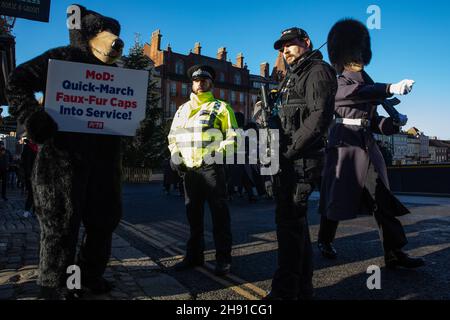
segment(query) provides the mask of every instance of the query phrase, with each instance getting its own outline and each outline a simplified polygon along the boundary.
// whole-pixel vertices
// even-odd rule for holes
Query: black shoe
[[[83,298],[84,292],[83,290],[69,290],[66,288],[57,288],[45,287],[41,287],[39,297],[39,299],[44,300],[79,300]]]
[[[425,265],[425,261],[421,258],[413,258],[409,257],[406,253],[400,250],[394,250],[387,252],[385,255],[385,264],[387,268],[394,269],[397,267],[402,267],[412,269],[424,266]]]
[[[200,267],[204,265],[204,261],[195,261],[188,259],[184,259],[183,261],[175,265],[173,268],[176,271],[184,271],[189,269],[193,269],[197,267]]]
[[[314,290],[312,282],[312,281],[307,284],[301,284],[299,288],[299,292],[297,298],[297,300],[304,301],[310,301],[314,299]]]
[[[65,300],[81,300],[83,297],[85,293],[84,290],[74,289],[76,290],[67,290],[66,294],[65,295]]]
[[[337,258],[337,252],[331,243],[318,242],[318,247],[323,257],[333,260]]]
[[[294,301],[299,299],[296,297],[281,296],[276,294],[272,291],[262,298],[262,300],[267,301]]]
[[[309,293],[305,294],[300,294],[297,298],[297,300],[302,301],[310,301],[314,300],[314,295]]]
[[[4,197],[1,198],[5,201],[8,201],[8,198]]]
[[[83,287],[88,289],[95,295],[99,295],[106,294],[112,291],[114,287],[113,284],[106,280],[102,277],[98,278],[92,279],[86,279],[82,280],[82,285]]]
[[[222,262],[218,262],[216,265],[215,270],[215,275],[218,276],[224,276],[230,273],[231,268],[231,264],[229,263]]]

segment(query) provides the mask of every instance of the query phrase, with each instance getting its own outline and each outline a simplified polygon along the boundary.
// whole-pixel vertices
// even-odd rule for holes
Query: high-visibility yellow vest
[[[180,154],[185,165],[190,168],[199,168],[204,162],[205,156],[217,153],[223,154],[227,151],[234,150],[236,146],[237,130],[237,124],[234,113],[230,105],[223,101],[215,99],[211,92],[197,94],[192,93],[189,101],[182,105],[178,110],[175,115],[168,138],[171,155]]]

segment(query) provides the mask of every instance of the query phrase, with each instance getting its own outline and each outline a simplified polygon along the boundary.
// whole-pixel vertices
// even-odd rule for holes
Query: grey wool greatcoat
[[[386,213],[399,216],[410,212],[389,192],[389,184],[385,162],[372,133],[391,135],[399,132],[399,127],[395,126],[392,118],[381,117],[377,112],[377,106],[385,99],[390,97],[388,84],[375,83],[365,71],[357,72],[344,71],[338,78],[338,88],[335,104],[335,118],[366,119],[370,121],[370,125],[366,127],[346,125],[337,123],[333,123],[329,130],[328,143],[322,179],[320,213],[326,215],[328,219],[336,221],[354,219],[357,215],[370,213],[372,206],[368,203],[367,198],[373,204],[375,200],[378,206],[382,203]]]

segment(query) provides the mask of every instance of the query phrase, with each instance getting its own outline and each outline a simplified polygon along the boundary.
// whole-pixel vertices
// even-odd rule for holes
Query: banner
[[[59,131],[122,136],[134,136],[137,128],[145,117],[149,72],[143,71],[54,60],[49,60],[47,83],[45,98],[45,108],[48,114],[58,123]]]
[[[0,0],[0,15],[3,15],[45,22],[49,22],[50,4],[50,0]]]

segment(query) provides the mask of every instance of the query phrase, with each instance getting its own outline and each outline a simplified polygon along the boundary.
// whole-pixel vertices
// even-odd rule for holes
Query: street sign
[[[0,15],[3,15],[20,18],[44,22],[49,22],[50,6],[50,0],[0,0]]]

